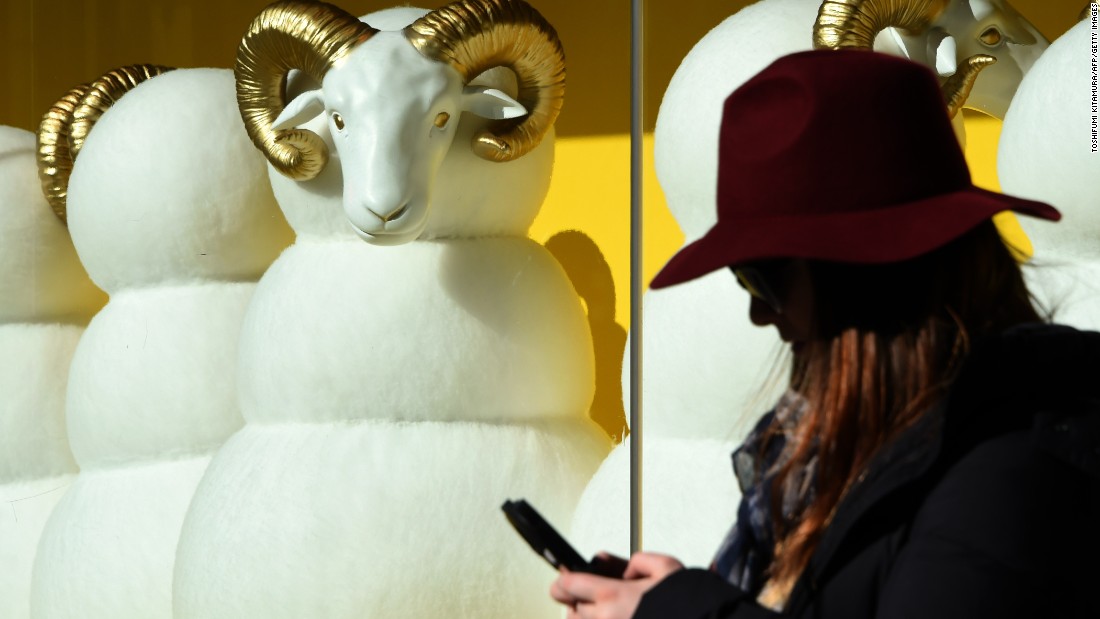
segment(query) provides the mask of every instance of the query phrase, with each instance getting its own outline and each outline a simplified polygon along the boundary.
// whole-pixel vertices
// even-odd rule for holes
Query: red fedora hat
[[[1001,211],[1010,210],[1050,220],[1060,219],[1058,211],[1044,203],[1012,197],[975,187],[948,118],[938,82],[927,68],[900,58],[863,50],[818,50],[784,56],[745,83],[726,99],[720,128],[716,226],[672,257],[650,285],[655,289],[686,281],[726,266],[771,258],[800,258],[857,263],[885,263],[909,259],[938,248]]]

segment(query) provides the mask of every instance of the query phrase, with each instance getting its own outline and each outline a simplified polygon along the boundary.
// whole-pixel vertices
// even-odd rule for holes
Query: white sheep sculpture
[[[266,180],[266,168],[242,130],[235,107],[233,74],[225,69],[181,69],[161,74],[159,68],[125,67],[108,73],[68,102],[69,128],[41,132],[47,191],[66,216],[75,249],[93,281],[111,295],[108,303],[92,320],[77,345],[68,376],[66,414],[68,437],[80,472],[51,515],[39,541],[31,588],[31,615],[37,619],[65,617],[166,619],[172,616],[172,573],[180,528],[193,491],[215,450],[244,422],[238,409],[235,375],[237,346],[243,314],[261,273],[292,238]],[[60,144],[76,155],[67,180],[53,148]]]
[[[522,2],[492,0],[459,3],[436,11],[392,9],[356,18],[326,4],[283,2],[263,11],[241,43],[242,63],[279,67],[274,75],[255,77],[253,68],[237,67],[242,113],[266,126],[298,126],[257,134],[269,154],[271,187],[299,238],[266,273],[249,308],[242,334],[239,375],[244,426],[219,452],[196,492],[183,528],[175,572],[174,607],[178,619],[216,617],[556,617],[561,613],[545,594],[553,575],[510,528],[499,509],[505,498],[527,497],[552,521],[566,527],[581,489],[610,447],[608,437],[586,417],[594,392],[593,344],[579,299],[558,262],[525,234],[548,189],[553,158],[552,111],[560,102],[561,61],[552,28]],[[494,56],[503,70],[462,59],[467,75],[448,63],[423,57],[414,45],[420,30],[447,32],[464,15],[473,17],[458,30],[502,44],[522,58]],[[317,61],[328,73],[267,57],[257,31],[278,23],[322,41],[316,22],[349,34],[351,43],[323,43],[344,55]],[[281,143],[311,144],[286,150],[291,169],[327,150],[327,165],[283,175]],[[251,83],[271,86],[270,106],[254,112]],[[425,35],[425,48],[463,51]],[[275,86],[294,68],[286,98]],[[519,105],[532,113],[508,120]],[[498,30],[484,33],[490,15]]]

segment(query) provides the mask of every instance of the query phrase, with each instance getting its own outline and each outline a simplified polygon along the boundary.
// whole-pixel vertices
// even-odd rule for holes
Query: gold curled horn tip
[[[77,157],[93,126],[106,111],[127,92],[148,79],[172,70],[174,68],[157,65],[144,64],[121,67],[110,71],[91,83],[74,112],[69,140],[73,159]]]
[[[898,28],[912,34],[917,34],[927,29],[946,9],[951,0],[825,0],[821,5],[813,29],[813,44],[815,49],[872,48],[877,34],[888,27]]]
[[[1085,4],[1085,5],[1078,16],[1078,22],[1083,21],[1087,19],[1091,16],[1092,6],[1097,2],[1090,2]]]
[[[47,111],[40,122],[36,138],[36,158],[40,182],[46,199],[54,213],[63,223],[67,224],[66,198],[68,181],[73,165],[73,158],[69,146],[69,135],[74,111],[89,88],[90,84],[82,84],[70,90]]]
[[[555,30],[538,11],[522,0],[460,0],[425,15],[405,29],[404,35],[424,57],[449,64],[468,82],[488,69],[500,66],[511,68],[518,80],[518,98],[528,111],[527,115],[514,119],[495,121],[473,138],[472,148],[475,154],[487,160],[502,162],[517,159],[537,147],[557,118],[564,100],[565,76],[564,49]]]
[[[300,70],[319,82],[333,65],[378,31],[338,7],[322,2],[284,0],[267,6],[253,20],[239,43],[234,71],[238,105],[246,131],[253,143],[280,173],[294,180],[303,181],[315,178],[328,162],[328,152],[325,143],[317,134],[306,130],[273,130],[273,123],[286,106],[285,93],[286,77],[291,69]]]
[[[944,100],[947,105],[949,117],[954,118],[965,102],[971,91],[979,72],[998,61],[995,57],[984,54],[978,54],[968,58],[961,63],[955,73],[944,82],[942,86]]]

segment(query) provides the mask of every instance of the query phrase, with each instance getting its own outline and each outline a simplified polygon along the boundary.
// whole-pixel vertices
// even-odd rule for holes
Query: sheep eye
[[[333,113],[332,117],[334,124],[338,130],[343,130],[345,126],[344,122],[341,116],[337,113]]]
[[[438,128],[444,128],[447,124],[450,118],[449,114],[445,112],[440,112],[435,118],[434,122],[434,126]]]
[[[987,46],[992,47],[999,45],[1002,41],[1002,35],[996,28],[990,27],[981,34],[979,38],[981,42]]]

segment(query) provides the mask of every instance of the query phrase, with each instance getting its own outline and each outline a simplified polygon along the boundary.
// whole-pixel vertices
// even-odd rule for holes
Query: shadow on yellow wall
[[[590,417],[618,443],[626,435],[626,419],[620,377],[627,335],[624,327],[616,323],[616,291],[611,269],[596,243],[585,234],[575,230],[566,230],[553,235],[545,245],[563,267],[586,306],[588,321],[592,334],[595,356],[595,394]]]

